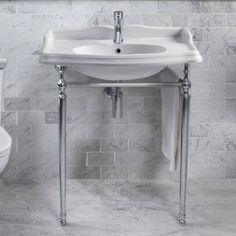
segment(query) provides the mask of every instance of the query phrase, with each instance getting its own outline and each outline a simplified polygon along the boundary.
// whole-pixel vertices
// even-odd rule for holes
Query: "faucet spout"
[[[115,31],[114,42],[116,44],[121,44],[123,41],[122,34],[123,28],[122,30],[123,24],[123,12],[121,11],[115,11],[114,14],[114,27]]]

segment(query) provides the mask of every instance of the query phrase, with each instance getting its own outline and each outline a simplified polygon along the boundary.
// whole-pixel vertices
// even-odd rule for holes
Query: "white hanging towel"
[[[175,171],[179,163],[179,152],[178,152],[180,140],[176,139],[178,138],[179,106],[180,106],[179,101],[179,89],[176,87],[161,87],[162,109],[162,151],[164,156],[170,160],[170,164],[169,171]],[[179,76],[172,70],[166,67],[159,75],[162,82],[176,82],[179,80]]]

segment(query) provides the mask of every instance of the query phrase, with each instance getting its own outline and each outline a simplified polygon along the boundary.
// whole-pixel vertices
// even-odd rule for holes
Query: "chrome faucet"
[[[122,30],[123,22],[123,12],[121,11],[114,11],[114,26],[115,30],[114,43],[117,44],[121,44],[123,41],[122,34],[123,28]]]

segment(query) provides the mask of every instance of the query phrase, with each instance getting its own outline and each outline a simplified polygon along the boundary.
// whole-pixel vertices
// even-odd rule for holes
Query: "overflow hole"
[[[117,48],[116,51],[116,53],[119,53],[117,54],[121,53],[121,49],[119,48]]]

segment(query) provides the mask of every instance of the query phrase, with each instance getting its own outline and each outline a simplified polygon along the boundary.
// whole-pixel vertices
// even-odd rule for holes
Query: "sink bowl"
[[[143,44],[123,44],[119,45],[111,44],[95,44],[93,45],[89,45],[77,47],[74,50],[75,53],[79,55],[92,56],[117,56],[121,57],[123,56],[127,57],[129,55],[133,55],[140,54],[144,56],[148,54],[155,53],[161,53],[167,50],[163,47],[162,46]]]
[[[201,62],[202,58],[199,52],[194,45],[190,31],[186,28],[165,28],[145,26],[128,26],[124,27],[123,33],[124,43],[117,45],[113,43],[114,31],[113,27],[109,26],[99,26],[80,30],[70,30],[66,31],[52,30],[47,31],[44,37],[44,43],[40,57],[40,63],[57,64],[66,66],[70,65],[76,67],[79,72],[92,77],[108,80],[126,80],[139,79],[151,76],[159,72],[168,65],[197,62]]]

